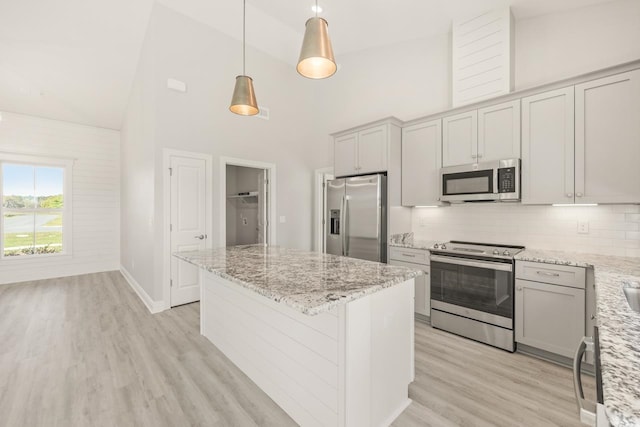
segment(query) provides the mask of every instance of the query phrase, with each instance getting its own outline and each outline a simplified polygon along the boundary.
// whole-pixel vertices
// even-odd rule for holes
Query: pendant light
[[[335,73],[337,69],[328,32],[328,24],[326,20],[318,17],[318,1],[316,0],[315,17],[310,18],[306,23],[306,28],[300,55],[296,69],[302,76],[313,79],[321,79],[329,77]]]
[[[254,91],[252,78],[246,75],[245,71],[246,53],[245,33],[246,13],[246,0],[243,0],[243,74],[237,76],[230,107],[229,106],[230,111],[236,114],[247,116],[256,115],[259,111]]]

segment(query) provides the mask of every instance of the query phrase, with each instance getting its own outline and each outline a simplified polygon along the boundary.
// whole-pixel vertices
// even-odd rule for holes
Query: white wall
[[[640,0],[618,0],[554,14],[516,21],[516,72],[515,77],[516,89],[521,89],[566,78],[622,63],[640,59]]]
[[[440,208],[414,208],[413,213],[413,230],[416,239],[444,241],[453,240],[475,241],[519,245],[540,249],[551,249],[612,255],[640,257],[640,205],[619,205],[588,207],[527,206],[518,204],[494,203],[466,204]],[[579,234],[577,231],[578,221],[589,221],[589,234]]]
[[[314,155],[311,149],[314,132],[313,82],[298,76],[294,68],[247,46],[247,74],[253,77],[259,105],[268,107],[271,112],[271,120],[237,116],[228,111],[236,75],[242,72],[242,45],[235,39],[156,3],[151,18],[150,25],[127,115],[123,136],[123,174],[123,246],[130,245],[123,251],[122,262],[128,270],[133,261],[136,267],[131,273],[153,300],[162,299],[162,247],[161,242],[163,218],[162,181],[162,148],[168,148],[212,154],[213,158],[213,243],[218,241],[220,203],[227,203],[217,183],[221,156],[276,163],[277,183],[277,216],[286,216],[286,223],[277,223],[277,244],[290,247],[310,249],[312,233],[312,192]],[[175,78],[187,82],[186,94],[166,89],[167,78]],[[134,207],[134,193],[146,196]],[[154,159],[152,166],[146,163],[151,155]],[[131,197],[126,208],[124,198]],[[148,112],[150,126],[145,126]],[[141,161],[141,171],[135,166]]]
[[[73,175],[72,225],[73,229],[72,254],[63,256],[4,260],[0,261],[0,284],[67,276],[95,272],[117,270],[119,262],[119,187],[120,183],[119,162],[120,133],[116,131],[23,115],[3,112],[0,124],[0,151],[41,156],[52,156],[74,158]]]
[[[127,110],[123,119],[121,157],[121,234],[120,238],[121,252],[120,264],[140,285],[144,284],[146,293],[151,293],[153,288],[155,265],[154,252],[156,247],[162,240],[155,235],[154,224],[155,220],[154,216],[155,148],[154,142],[155,122],[155,95],[153,89],[153,37],[155,33],[155,24],[151,21],[149,25],[132,87]]]

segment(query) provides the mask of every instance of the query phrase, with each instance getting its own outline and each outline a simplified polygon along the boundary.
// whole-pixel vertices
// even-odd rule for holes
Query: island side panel
[[[414,315],[413,311],[414,293],[414,278],[401,284],[388,288],[361,299],[355,300],[341,307],[339,314],[341,319],[340,344],[340,389],[343,393],[341,399],[341,406],[344,410],[340,425],[353,426],[386,426],[391,424],[395,419],[411,402],[408,396],[408,388],[414,377]]]
[[[205,336],[299,424],[306,426],[335,426],[339,424],[338,418],[338,321],[337,309],[314,316],[308,316],[203,270],[201,277],[203,303],[201,307],[202,331]]]

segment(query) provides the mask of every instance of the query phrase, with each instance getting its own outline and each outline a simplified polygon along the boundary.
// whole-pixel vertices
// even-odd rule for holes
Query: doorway
[[[172,256],[173,252],[192,250],[202,250],[211,247],[212,206],[212,156],[205,154],[165,149],[163,153],[163,164],[165,168],[164,181],[164,209],[165,227],[164,250],[165,254],[163,299],[167,309],[176,306],[198,301],[200,297],[199,275],[198,267]]]
[[[258,244],[275,245],[276,235],[276,225],[274,220],[276,212],[275,200],[276,180],[276,168],[274,164],[242,159],[222,157],[220,165],[220,186],[219,215],[220,219],[218,245],[220,247],[250,244]]]
[[[267,217],[268,207],[268,169],[239,166],[227,164],[226,169],[226,246],[246,245],[263,243],[268,245],[268,221]]]

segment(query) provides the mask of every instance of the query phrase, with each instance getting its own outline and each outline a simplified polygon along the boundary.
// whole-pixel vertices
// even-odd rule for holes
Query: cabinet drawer
[[[430,265],[429,258],[430,254],[428,250],[406,248],[390,247],[389,258],[392,260],[396,260],[427,265]]]
[[[516,278],[539,282],[548,283],[576,288],[585,289],[585,285],[586,275],[585,268],[551,264],[523,261],[516,261]]]

